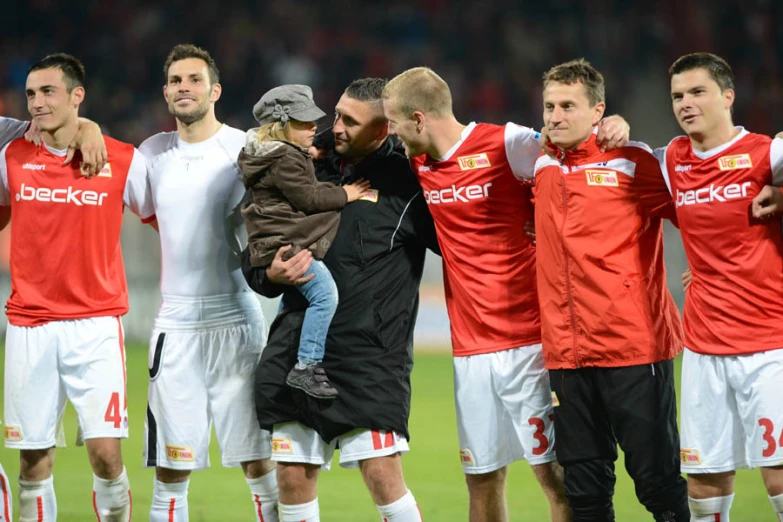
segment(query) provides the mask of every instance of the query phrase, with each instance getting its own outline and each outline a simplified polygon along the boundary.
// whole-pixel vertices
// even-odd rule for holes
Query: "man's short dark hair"
[[[364,78],[355,80],[346,88],[345,93],[350,98],[365,102],[380,102],[382,93],[384,88],[389,81],[384,78]]]
[[[38,70],[51,69],[60,69],[63,74],[63,78],[66,88],[69,93],[76,87],[83,87],[85,82],[85,69],[82,63],[74,56],[64,53],[55,53],[47,56],[31,65],[28,71],[28,74]]]
[[[168,82],[168,73],[171,66],[174,62],[190,58],[195,58],[203,60],[207,65],[211,85],[219,84],[219,71],[215,62],[208,51],[192,44],[178,44],[172,49],[167,58],[163,69],[165,81]]]
[[[722,91],[729,89],[735,89],[735,76],[733,71],[729,64],[722,58],[716,55],[709,53],[700,52],[685,55],[679,58],[673,63],[669,69],[669,78],[687,71],[697,69],[704,69],[708,72],[710,76],[718,85]]]
[[[544,89],[551,82],[571,85],[582,82],[583,86],[591,107],[593,107],[597,104],[605,101],[605,85],[603,76],[585,59],[581,58],[554,66],[543,75]]]

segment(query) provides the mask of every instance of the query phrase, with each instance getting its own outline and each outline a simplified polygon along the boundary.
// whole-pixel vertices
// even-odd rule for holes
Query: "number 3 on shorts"
[[[545,434],[546,425],[542,419],[537,417],[528,419],[528,424],[535,427],[537,430],[533,433],[533,437],[539,442],[538,446],[532,450],[533,455],[538,456],[544,454],[549,448],[550,441]],[[550,422],[554,420],[554,415],[550,413],[549,418]]]
[[[114,428],[120,428],[121,424],[122,418],[120,407],[120,401],[118,392],[112,393],[106,412],[104,420],[109,423],[113,423]]]
[[[768,446],[763,450],[762,455],[765,458],[771,457],[775,454],[777,447],[776,441],[773,436],[774,426],[772,421],[768,418],[762,418],[758,420],[759,426],[763,427],[765,431],[762,437]],[[779,445],[783,448],[783,432],[782,430]]]

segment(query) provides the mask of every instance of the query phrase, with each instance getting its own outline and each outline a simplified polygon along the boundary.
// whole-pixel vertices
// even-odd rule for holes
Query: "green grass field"
[[[410,425],[412,436],[410,453],[403,458],[407,482],[417,499],[426,522],[467,521],[467,495],[459,462],[452,392],[451,358],[448,354],[420,353],[416,357],[413,379],[413,404]],[[217,444],[212,440],[212,469],[194,474],[191,479],[189,501],[191,522],[253,520],[248,489],[239,470],[220,468]],[[142,467],[142,445],[147,386],[146,349],[140,345],[128,348],[129,401],[131,434],[122,448],[132,487],[134,506],[134,521],[148,520],[154,472]],[[58,451],[54,475],[61,522],[79,522],[95,520],[91,504],[92,475],[84,448],[73,447],[76,430],[75,414],[69,406],[65,421],[69,447]],[[379,517],[357,470],[342,470],[335,460],[332,471],[322,473],[319,488],[321,519],[325,521],[378,521]],[[511,521],[546,521],[548,514],[545,498],[538,488],[526,463],[516,463],[510,470],[507,496]],[[758,471],[743,471],[737,476],[737,492],[731,516],[734,522],[775,521]],[[618,461],[618,480],[615,501],[618,522],[653,520],[636,500],[631,481]],[[15,490],[19,465],[17,452],[1,448],[0,457]]]

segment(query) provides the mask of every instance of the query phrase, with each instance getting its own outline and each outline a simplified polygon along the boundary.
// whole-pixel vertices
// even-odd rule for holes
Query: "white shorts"
[[[146,467],[161,467],[180,470],[196,470],[209,468],[209,443],[213,421],[224,467],[238,467],[241,463],[269,458],[271,451],[269,432],[259,429],[253,397],[254,376],[265,340],[265,322],[256,298],[252,293],[235,296],[218,296],[200,299],[197,305],[190,299],[179,300],[166,295],[151,337],[148,366],[150,378],[144,445],[144,463]],[[212,308],[222,310],[213,313]]]
[[[544,365],[542,344],[528,346],[499,352],[454,358],[454,385],[461,463],[465,474],[480,474],[492,472],[518,460],[526,460],[532,465],[555,461],[553,411],[549,375]]]
[[[45,449],[56,445],[61,428],[61,421],[67,398],[73,404],[85,439],[102,438],[126,438],[128,434],[125,352],[122,325],[119,317],[98,317],[75,320],[54,321],[35,327],[8,326],[6,337],[4,403],[5,424],[4,433],[6,447],[18,449]]]
[[[681,468],[684,473],[716,473],[745,468],[776,466],[783,462],[783,349],[774,350],[742,356],[715,356],[699,354],[686,349],[683,358],[681,401]]]
[[[336,438],[327,444],[315,430],[297,422],[287,422],[274,425],[272,437],[272,460],[281,462],[319,465],[325,470],[329,470],[335,449],[340,448],[340,465],[345,468],[357,468],[360,461],[397,454],[403,454],[409,452],[409,446],[405,436],[393,431],[358,429],[353,430]]]

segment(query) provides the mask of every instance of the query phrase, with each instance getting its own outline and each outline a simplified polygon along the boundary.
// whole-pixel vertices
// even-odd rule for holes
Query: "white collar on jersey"
[[[43,144],[48,151],[57,156],[63,157],[67,155],[68,149],[58,149],[51,147],[44,143],[45,144]]]
[[[206,139],[198,142],[192,143],[184,141],[177,132],[177,144],[178,148],[185,149],[195,149],[199,148],[216,141],[220,140],[222,135],[226,132],[223,131],[229,127],[225,124],[221,124],[220,128],[216,131],[213,135]]]
[[[470,122],[462,131],[460,140],[453,145],[442,158],[435,159],[435,161],[445,161],[450,159],[464,142],[468,137],[476,125],[476,122]]]
[[[707,151],[698,151],[691,146],[692,151],[699,159],[704,160],[708,159],[716,155],[721,153],[750,133],[743,127],[739,125],[734,127],[740,131],[732,140]]]

